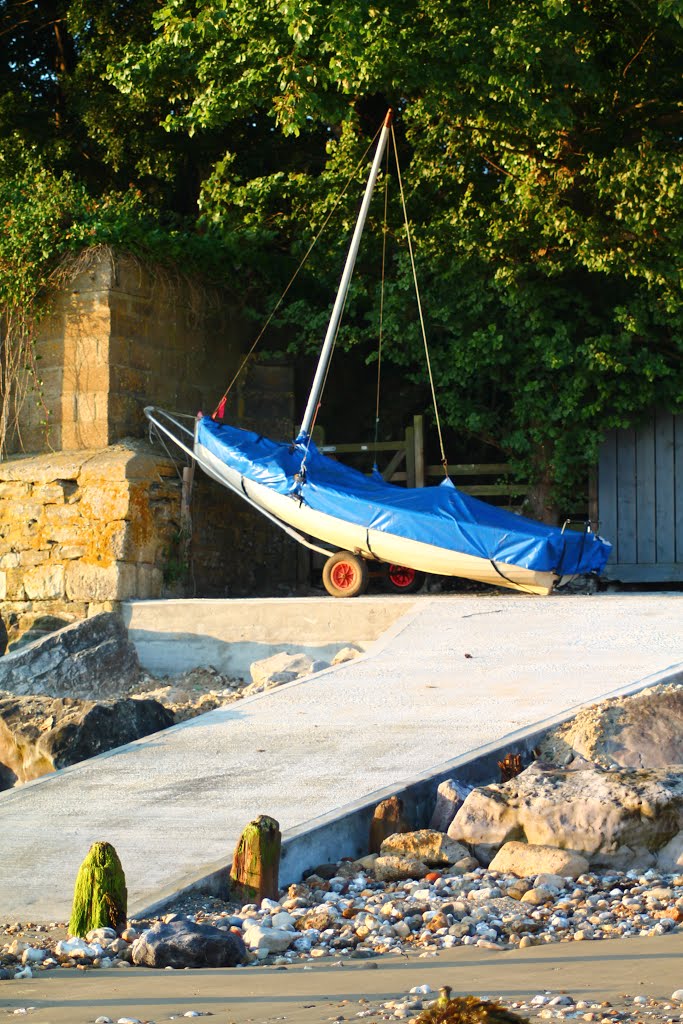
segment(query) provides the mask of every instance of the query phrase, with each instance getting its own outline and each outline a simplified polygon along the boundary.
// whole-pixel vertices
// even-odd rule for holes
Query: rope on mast
[[[444,447],[432,370],[417,276],[404,192],[398,156],[397,144],[393,124],[391,124],[391,133],[396,163],[397,174],[408,244],[419,316],[433,403],[441,456],[441,461],[446,477],[448,477],[448,465]]]
[[[380,126],[361,157],[343,189],[339,194],[317,233],[286,286],[280,297],[238,368],[220,399],[213,413],[211,418],[222,417],[224,411],[227,398],[236,381],[242,373],[261,339],[284,300],[288,292],[301,271],[311,253],[359,170],[364,163],[368,153],[380,134],[383,126]]]

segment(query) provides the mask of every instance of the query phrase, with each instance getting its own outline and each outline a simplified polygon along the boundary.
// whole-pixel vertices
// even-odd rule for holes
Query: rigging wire
[[[411,236],[400,169],[396,139],[393,124],[391,124],[391,134],[396,162],[396,167],[409,251],[419,316],[433,403],[441,456],[441,461],[446,477],[448,477],[448,465],[444,447],[430,357],[420,295],[418,283]]]
[[[280,297],[231,380],[212,414],[212,418],[222,416],[227,398],[233,386],[244,370],[249,360],[284,300],[330,220],[364,162],[368,153],[374,144],[382,130],[382,126],[380,126],[364,152],[342,190],[339,194],[317,233],[286,286]]]

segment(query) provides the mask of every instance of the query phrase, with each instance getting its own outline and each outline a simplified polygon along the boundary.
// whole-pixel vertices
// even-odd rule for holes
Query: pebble
[[[636,870],[588,872],[574,881],[547,876],[523,880],[480,867],[450,875],[446,867],[432,880],[383,883],[343,862],[330,880],[313,879],[291,886],[276,900],[241,907],[204,895],[183,897],[163,915],[165,919],[183,917],[248,934],[254,928],[292,934],[289,947],[271,954],[266,948],[253,957],[253,964],[272,964],[279,970],[299,961],[307,971],[313,962],[324,959],[329,966],[343,966],[345,961],[368,961],[364,966],[375,968],[377,957],[411,954],[419,959],[435,958],[442,949],[472,945],[489,950],[523,949],[542,944],[668,934],[683,930],[683,876]],[[132,921],[119,937],[102,928],[82,939],[64,940],[65,926],[54,923],[39,929],[16,921],[0,927],[0,977],[26,978],[54,970],[129,968],[130,945],[152,922]],[[551,1021],[581,1020],[589,1024],[619,1024],[642,1021],[652,1024],[673,1024],[682,1020],[683,987],[671,994],[671,1003],[661,1004],[642,994],[627,998],[628,1012],[585,1001],[576,1002],[570,993],[546,992],[507,1005],[522,1016]],[[362,1007],[347,1018],[381,1016],[387,1019],[413,1019],[438,997],[425,982],[380,1008]],[[187,1010],[175,1019],[204,1016],[199,1010]],[[116,1024],[139,1024],[137,1017],[122,1017]],[[94,1024],[114,1024],[112,1018],[102,1015]]]

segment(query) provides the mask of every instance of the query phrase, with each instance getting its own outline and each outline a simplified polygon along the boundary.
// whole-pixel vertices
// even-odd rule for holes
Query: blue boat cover
[[[370,477],[322,454],[311,441],[307,447],[299,443],[285,444],[205,417],[198,422],[197,440],[222,462],[248,479],[267,486],[278,493],[296,495],[313,509],[372,530],[377,530],[499,563],[506,563],[537,571],[569,575],[603,571],[612,546],[593,532],[564,531],[491,505],[459,491],[448,478],[435,487],[406,488],[386,483],[376,471]],[[305,472],[301,472],[305,455]]]

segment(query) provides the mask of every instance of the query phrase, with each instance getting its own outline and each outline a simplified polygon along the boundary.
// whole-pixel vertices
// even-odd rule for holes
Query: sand
[[[617,1009],[630,1011],[633,1021],[679,1019],[683,1006],[644,1013],[631,1003],[634,996],[643,995],[667,1002],[673,991],[683,987],[683,933],[668,936],[556,944],[499,952],[467,947],[448,950],[429,958],[386,956],[367,961],[331,959],[279,969],[274,967],[181,971],[157,971],[136,968],[84,971],[59,969],[24,980],[0,982],[0,1019],[29,1019],[35,1024],[86,1024],[105,1014],[115,1021],[124,1016],[160,1023],[190,1010],[212,1013],[212,1024],[285,1021],[289,1024],[313,1024],[335,1020],[356,1021],[358,1012],[379,1011],[381,1003],[405,994],[411,987],[427,983],[435,990],[445,983],[452,986],[454,995],[500,996],[505,999],[526,999],[547,990],[597,1002],[607,1001]],[[15,1010],[34,1006],[26,1015],[15,1015]],[[364,1014],[364,1019],[374,1023],[379,1014]]]

